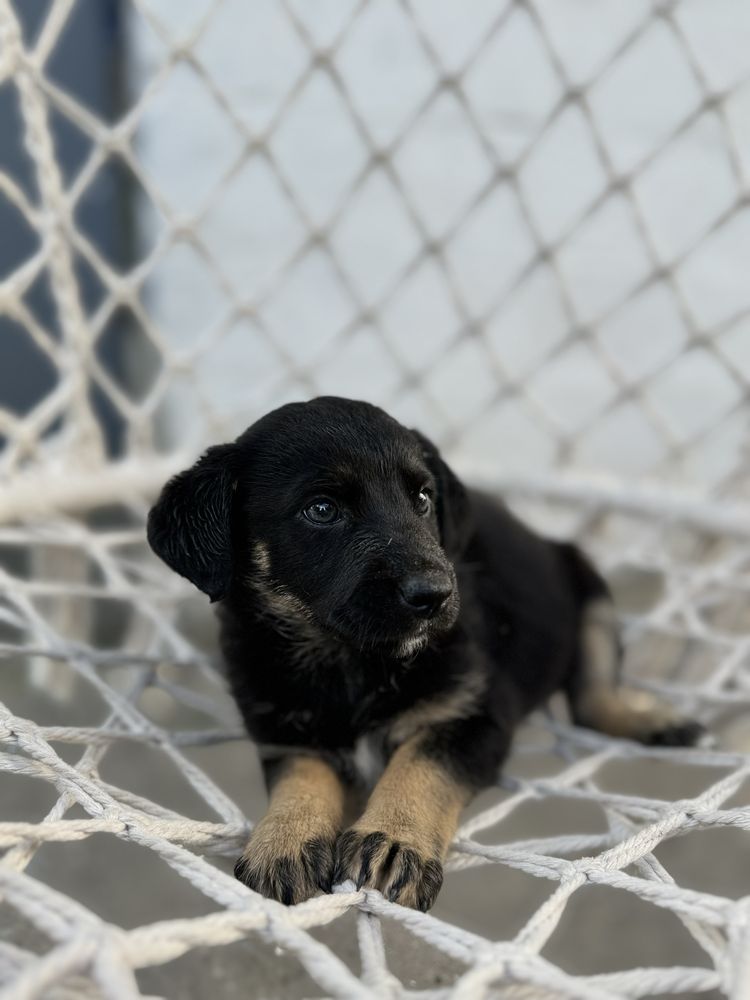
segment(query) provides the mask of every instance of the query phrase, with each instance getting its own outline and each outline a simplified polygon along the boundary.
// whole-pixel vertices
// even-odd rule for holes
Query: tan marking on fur
[[[315,894],[319,889],[306,866],[300,863],[305,846],[316,840],[330,843],[331,852],[342,823],[345,791],[339,777],[327,763],[313,756],[289,757],[281,774],[273,787],[267,813],[255,828],[239,863],[245,867],[247,877],[242,879],[252,884],[255,879],[262,885],[265,876],[270,884],[276,864],[290,860],[296,862],[292,901],[299,902]]]
[[[417,733],[421,729],[441,723],[468,717],[476,708],[478,700],[485,688],[484,678],[478,672],[467,675],[460,687],[431,699],[421,701],[397,717],[390,727],[388,735],[393,744],[401,744]]]
[[[267,577],[270,572],[270,555],[268,545],[261,541],[257,541],[253,547],[253,557],[255,564],[262,575]]]
[[[580,694],[575,707],[575,721],[614,737],[648,741],[655,733],[686,721],[683,716],[669,704],[647,692],[621,687],[609,690],[593,688]]]
[[[264,581],[255,582],[255,589],[260,594],[268,612],[280,619],[287,621],[300,622],[298,621],[310,622],[310,612],[308,608],[301,600],[280,584],[273,581]]]
[[[606,599],[599,599],[590,603],[584,610],[581,629],[581,686],[574,698],[572,706],[573,715],[576,722],[615,737],[647,741],[654,733],[684,721],[680,713],[671,706],[650,693],[623,687],[618,684],[619,656],[617,637],[617,616],[612,602]]]
[[[396,657],[400,659],[407,659],[413,656],[427,645],[429,639],[427,635],[418,635],[402,641],[396,651]]]
[[[256,542],[253,548],[253,560],[257,572],[246,576],[246,582],[259,596],[261,606],[259,610],[271,619],[274,629],[289,641],[288,661],[291,666],[303,666],[307,661],[325,659],[332,661],[339,660],[346,656],[346,651],[340,641],[323,631],[316,622],[310,609],[305,603],[271,576],[268,548],[263,542]]]
[[[619,655],[616,612],[611,601],[603,598],[590,602],[584,609],[581,626],[582,670],[584,685],[601,685],[611,688],[617,686],[619,666]]]
[[[258,541],[253,548],[253,560],[258,573],[247,580],[248,584],[254,588],[262,598],[267,610],[273,615],[285,620],[309,620],[310,616],[309,610],[305,604],[287,589],[273,579],[270,573],[270,556],[268,547],[265,543]]]
[[[330,828],[335,830],[341,821],[341,812],[343,808],[343,789],[339,777],[329,764],[317,757],[305,756],[288,758],[271,791],[271,798],[265,818],[275,821],[280,818],[289,825],[284,837],[296,841],[301,828],[301,819],[311,816]],[[309,826],[305,831],[309,837]]]
[[[468,790],[456,781],[436,763],[423,756],[419,749],[420,737],[416,736],[396,750],[371,795],[364,813],[352,828],[361,832],[382,832],[392,839],[412,847],[424,858],[443,859],[457,827],[460,812],[471,796]]]

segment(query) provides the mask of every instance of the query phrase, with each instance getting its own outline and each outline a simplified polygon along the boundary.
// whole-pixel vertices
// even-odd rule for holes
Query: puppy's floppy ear
[[[442,458],[436,446],[420,432],[412,430],[422,450],[424,458],[437,484],[436,510],[442,545],[447,554],[452,558],[458,558],[464,551],[473,531],[473,521],[470,501],[466,489],[456,475]]]
[[[231,537],[232,503],[236,482],[234,466],[237,451],[234,444],[210,447],[194,466],[172,478],[166,485],[148,517],[147,538],[154,552],[179,574],[187,578],[214,601],[221,599],[229,588],[232,572],[232,550]]]

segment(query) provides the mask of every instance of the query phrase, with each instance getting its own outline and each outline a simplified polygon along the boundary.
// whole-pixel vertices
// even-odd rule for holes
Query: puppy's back
[[[480,491],[471,491],[475,530],[459,571],[462,593],[469,605],[464,611],[481,627],[485,646],[497,671],[512,677],[524,697],[524,710],[545,697],[560,684],[575,659],[584,593],[574,573],[576,547],[542,537],[520,521],[497,499]]]

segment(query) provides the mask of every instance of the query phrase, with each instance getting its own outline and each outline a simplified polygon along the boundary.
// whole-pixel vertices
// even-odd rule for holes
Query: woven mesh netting
[[[333,0],[133,0],[119,5],[112,59],[120,74],[114,111],[95,108],[60,69],[60,53],[79,38],[95,5],[76,0],[37,3],[32,26],[20,1],[0,0],[0,105],[13,125],[0,140],[0,223],[16,233],[0,271],[0,337],[34,360],[35,393],[18,403],[12,364],[0,373],[0,985],[3,997],[539,997],[750,996],[750,518],[747,438],[750,371],[750,13],[742,1],[552,0]],[[557,704],[524,725],[502,778],[469,809],[450,853],[445,888],[431,914],[415,913],[348,886],[290,909],[261,898],[232,878],[231,866],[263,808],[256,761],[220,676],[211,617],[193,592],[149,556],[142,531],[148,502],[169,474],[275,405],[323,392],[368,397],[440,441],[461,473],[496,488],[539,529],[579,540],[609,575],[622,616],[628,681],[663,695],[709,727],[716,745],[692,751],[645,748],[573,727]],[[115,200],[129,239],[112,247],[96,225]],[[60,153],[74,134],[76,158]]]

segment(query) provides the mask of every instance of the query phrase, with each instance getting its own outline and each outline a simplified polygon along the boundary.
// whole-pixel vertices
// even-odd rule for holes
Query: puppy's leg
[[[443,882],[442,864],[456,829],[460,813],[479,786],[492,782],[509,742],[509,738],[485,720],[466,719],[436,727],[413,736],[396,750],[371,795],[364,813],[356,823],[339,838],[334,883],[353,878],[358,887],[366,886],[379,889],[389,900],[426,911],[433,903]]]
[[[298,903],[312,896],[319,890],[330,891],[334,865],[334,849],[343,814],[344,788],[338,775],[328,763],[319,757],[299,754],[264,764],[271,797],[267,813],[254,830],[243,854],[235,866],[235,875],[252,889],[286,904]]]
[[[651,745],[693,745],[705,732],[700,724],[683,716],[673,707],[650,693],[621,686],[618,681],[621,653],[614,607],[608,597],[602,596],[587,603],[582,614],[579,663],[568,692],[572,715],[576,723],[616,737],[628,738]]]

